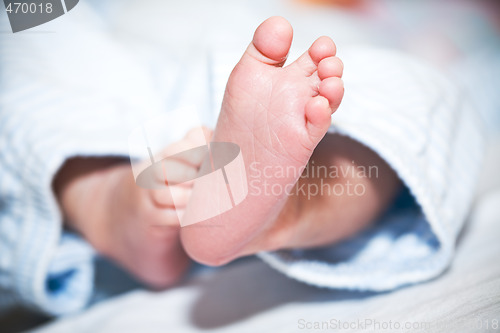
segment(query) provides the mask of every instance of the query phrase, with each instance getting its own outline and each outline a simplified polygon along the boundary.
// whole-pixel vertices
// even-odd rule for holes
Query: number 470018
[[[52,7],[52,3],[48,2],[49,3],[39,3],[41,4],[33,3],[9,3],[7,7],[6,8],[7,13],[11,14],[12,13],[16,14],[21,13],[25,14],[32,13],[30,14],[41,13],[52,13],[53,8]]]

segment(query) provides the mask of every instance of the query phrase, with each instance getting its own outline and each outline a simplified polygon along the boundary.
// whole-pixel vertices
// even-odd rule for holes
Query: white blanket
[[[213,271],[203,273],[187,281],[179,287],[160,293],[135,291],[96,305],[81,314],[61,319],[35,331],[40,333],[91,332],[97,333],[132,332],[206,332],[212,330],[219,332],[292,332],[310,331],[311,325],[328,325],[326,331],[332,330],[339,325],[349,325],[349,332],[381,331],[380,327],[393,327],[384,331],[397,331],[398,324],[405,332],[497,332],[500,316],[500,266],[498,260],[500,253],[500,174],[500,139],[496,145],[491,145],[481,183],[484,190],[476,203],[458,243],[456,257],[452,266],[443,276],[430,282],[388,293],[367,293],[325,290],[307,286],[289,279],[256,260],[247,260]]]

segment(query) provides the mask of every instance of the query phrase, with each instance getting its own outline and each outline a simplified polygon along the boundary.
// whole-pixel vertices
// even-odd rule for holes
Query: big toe
[[[277,66],[282,66],[286,60],[292,42],[293,34],[293,30],[289,22],[282,17],[274,16],[264,21],[256,30],[253,39],[245,54],[267,64]]]

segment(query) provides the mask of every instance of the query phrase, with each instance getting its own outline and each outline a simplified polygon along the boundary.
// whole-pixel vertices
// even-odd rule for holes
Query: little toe
[[[342,77],[344,65],[340,58],[334,56],[325,58],[319,62],[318,67],[318,75],[321,80],[331,77]]]
[[[331,122],[331,110],[329,102],[327,98],[323,96],[319,95],[312,98],[305,106],[306,124],[309,135],[312,139],[316,141],[322,138],[325,134]]]

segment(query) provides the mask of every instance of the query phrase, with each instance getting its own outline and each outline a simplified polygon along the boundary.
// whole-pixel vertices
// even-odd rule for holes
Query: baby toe
[[[336,52],[336,46],[332,39],[326,36],[322,36],[315,41],[310,48],[308,52],[311,58],[317,66],[324,58],[335,56]]]
[[[321,60],[318,65],[318,75],[321,80],[331,77],[342,77],[344,66],[342,61],[337,56],[331,56],[333,57],[328,57]]]
[[[342,99],[344,92],[344,85],[342,80],[338,77],[330,77],[321,81],[319,88],[319,92],[321,96],[325,97],[328,101],[333,112],[338,108]]]
[[[317,39],[305,53],[298,58],[295,62],[289,66],[293,68],[298,68],[302,70],[307,76],[311,75],[317,71],[318,65],[324,58],[333,57],[336,52],[336,48],[335,43],[328,37],[324,36]]]

